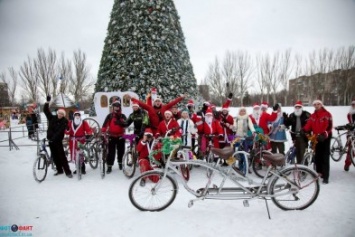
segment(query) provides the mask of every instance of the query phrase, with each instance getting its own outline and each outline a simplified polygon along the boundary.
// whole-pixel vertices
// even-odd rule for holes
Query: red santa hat
[[[264,102],[261,103],[261,108],[268,108],[269,107],[268,103],[264,101]]]
[[[132,105],[130,106],[135,107],[140,107],[137,101],[132,101]]]
[[[172,111],[168,110],[167,110],[163,113],[165,114],[163,115],[168,114],[172,115]]]
[[[225,105],[222,106],[222,111],[229,111],[229,107]]]
[[[261,106],[257,103],[254,103],[253,105],[253,109],[259,109],[260,107]]]
[[[194,104],[193,100],[190,99],[187,104],[189,106],[194,106]]]
[[[314,100],[312,104],[314,105],[319,103],[319,105],[320,103],[322,107],[323,105],[323,104],[321,100],[317,99],[315,100]]]
[[[151,129],[152,128],[146,128],[144,134],[145,135],[153,135],[153,133]]]
[[[353,99],[351,103],[351,105],[355,105],[355,99]]]
[[[302,101],[297,101],[294,106],[295,107],[303,107]]]
[[[61,114],[60,113],[64,116],[66,116],[66,112],[64,108],[60,108],[57,110],[57,114]]]
[[[209,115],[207,114],[213,115],[213,113],[211,107],[208,107],[206,111],[205,115]]]

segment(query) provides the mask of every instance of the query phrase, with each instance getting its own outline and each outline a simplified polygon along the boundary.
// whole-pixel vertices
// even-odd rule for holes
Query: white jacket
[[[182,136],[182,145],[187,146],[191,146],[191,143],[192,135],[196,134],[197,130],[197,129],[194,123],[191,119],[185,119],[181,118],[177,120],[178,125],[179,124]]]
[[[233,124],[234,129],[233,129],[236,133],[236,135],[243,137],[247,136],[248,128],[251,132],[255,132],[255,130],[253,124],[251,120],[247,114],[246,114],[242,116],[240,115],[238,115],[234,121],[234,126]]]

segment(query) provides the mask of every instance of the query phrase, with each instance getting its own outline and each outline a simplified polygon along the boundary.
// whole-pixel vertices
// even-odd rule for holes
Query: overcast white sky
[[[335,49],[344,46],[355,45],[355,0],[174,0],[176,7],[181,18],[181,22],[195,75],[199,82],[205,76],[209,63],[213,62],[215,56],[222,57],[226,50],[247,50],[252,53],[265,52],[273,52],[288,48],[305,55],[312,50],[326,47]],[[114,0],[0,0],[0,72],[11,66],[17,69],[26,60],[27,55],[34,57],[38,48],[42,47],[46,49],[50,47],[59,53],[63,51],[67,57],[71,57],[74,50],[80,48],[87,54],[92,74],[96,78],[105,38],[108,23]]]

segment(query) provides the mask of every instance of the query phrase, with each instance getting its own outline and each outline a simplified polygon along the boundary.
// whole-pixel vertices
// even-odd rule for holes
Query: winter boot
[[[109,166],[108,165],[106,173],[108,174],[112,172],[112,168],[113,167]]]

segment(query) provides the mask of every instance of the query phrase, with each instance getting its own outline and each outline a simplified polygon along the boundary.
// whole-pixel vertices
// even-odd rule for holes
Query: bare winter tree
[[[73,61],[74,67],[74,74],[73,78],[69,79],[71,84],[69,91],[73,96],[76,102],[80,101],[82,98],[89,94],[89,90],[93,87],[94,83],[92,79],[93,78],[89,78],[89,70],[86,59],[86,54],[84,53],[79,49],[80,50],[74,51]]]
[[[45,95],[51,94],[54,98],[56,96],[57,86],[56,60],[56,52],[53,50],[49,48],[48,50],[48,54],[44,51],[45,50],[41,48],[37,50],[37,59],[35,59],[35,67],[37,75],[39,79],[39,83],[40,87]]]
[[[58,69],[59,77],[61,78],[61,82],[59,90],[62,93],[67,94],[68,91],[69,93],[70,82],[73,80],[72,65],[70,60],[66,59],[64,53],[62,53],[58,65]]]
[[[33,102],[37,102],[38,101],[39,91],[39,77],[37,76],[37,72],[35,66],[35,61],[33,60],[28,56],[27,60],[23,64],[20,68],[20,70],[19,74],[23,84],[24,88],[24,89],[28,95],[29,100]]]
[[[203,79],[203,84],[205,84],[209,86],[211,98],[215,100],[220,101],[225,97],[225,87],[226,83],[224,80],[221,72],[218,58],[216,56],[215,61],[215,62],[209,65],[209,68],[206,76],[204,80]]]
[[[291,49],[286,49],[281,55],[280,61],[279,62],[279,66],[278,75],[276,78],[276,80],[280,81],[286,93],[284,93],[284,102],[285,106],[287,104],[288,94],[287,90],[288,88],[288,84],[292,68],[291,67]],[[275,94],[276,94],[275,90],[274,93]]]
[[[260,101],[264,101],[264,96],[266,92],[267,97],[267,101],[269,100],[270,88],[270,87],[266,79],[262,64],[263,64],[263,57],[262,55],[258,55],[256,58],[256,73],[257,83],[258,83],[261,95]]]
[[[342,85],[341,86],[341,91],[343,91],[343,104],[347,104],[352,100],[354,96],[355,84],[355,77],[354,73],[355,63],[355,46],[350,46],[347,48],[342,47],[344,48],[339,49],[337,55],[339,64],[338,66],[340,70],[340,80],[338,81],[343,81]]]
[[[7,77],[6,73],[2,73],[0,77],[2,82],[7,84],[8,89],[9,101],[12,107],[13,106],[16,104],[16,99],[15,99],[17,87],[18,81],[18,74],[13,67],[9,67],[8,69],[9,75],[10,73],[10,78]]]
[[[302,74],[302,55],[298,54],[297,53],[294,57],[294,77],[295,77],[297,81],[296,82],[296,88],[290,88],[290,92],[292,89],[295,93],[297,101],[299,101],[301,98],[301,87],[299,81],[300,81],[300,77]]]
[[[261,66],[260,70],[262,70],[263,79],[265,83],[267,96],[267,101],[269,104],[269,96],[272,91],[273,103],[276,103],[276,93],[279,88],[281,84],[281,82],[277,76],[278,72],[279,60],[280,55],[279,52],[278,52],[273,55],[271,57],[269,53],[267,53],[261,58],[261,62],[260,66]]]
[[[225,87],[224,90],[225,96],[230,92],[234,93],[235,95],[238,94],[238,89],[237,70],[237,65],[236,63],[237,57],[236,53],[229,51],[227,51],[223,60],[221,72],[225,83]]]
[[[248,52],[238,51],[236,54],[236,77],[237,81],[236,85],[238,86],[239,90],[238,90],[240,98],[240,104],[242,107],[243,103],[243,100],[250,85],[251,81],[251,76],[253,72],[253,66],[251,57]]]

